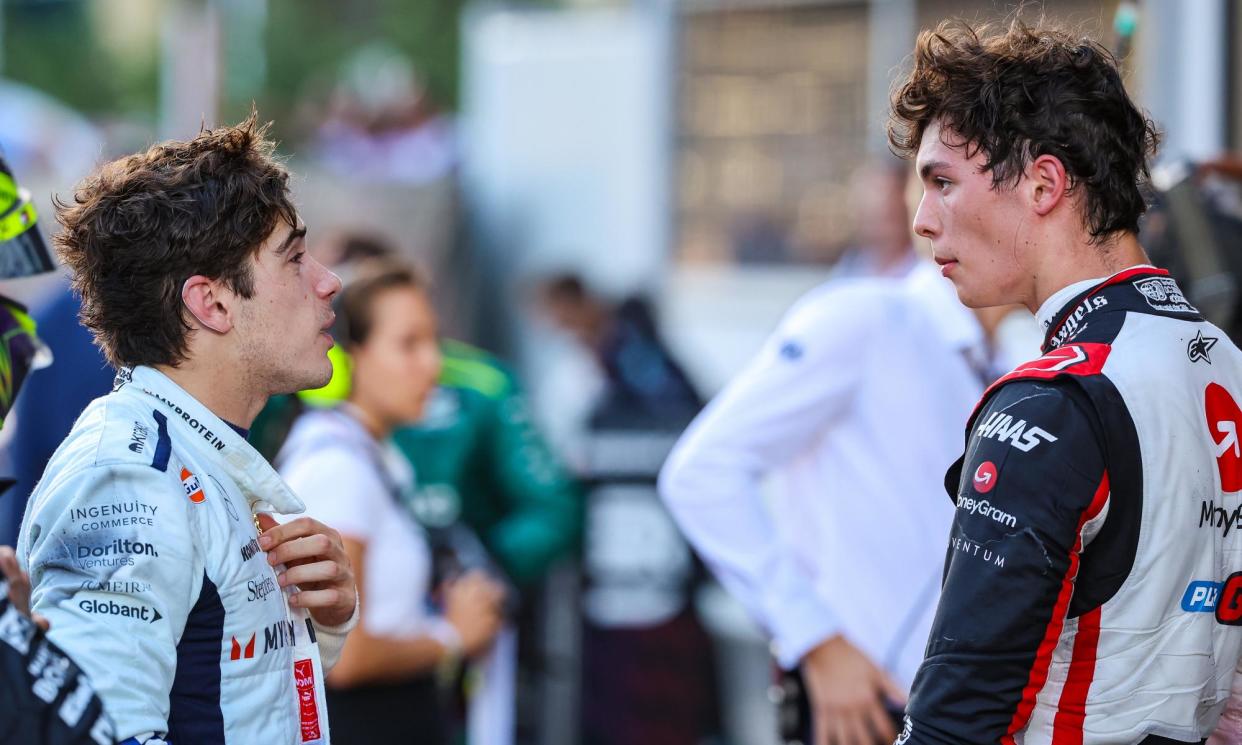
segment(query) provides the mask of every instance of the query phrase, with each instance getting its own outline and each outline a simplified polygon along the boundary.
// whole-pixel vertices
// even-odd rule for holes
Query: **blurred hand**
[[[1232,694],[1212,736],[1207,741],[1207,745],[1234,745],[1242,741],[1242,674],[1235,674],[1232,686]]]
[[[466,656],[474,656],[488,647],[500,629],[503,621],[502,608],[504,589],[502,585],[489,577],[483,572],[474,570],[447,584],[444,595],[445,619],[457,630],[462,642],[462,653]]]
[[[883,704],[885,697],[897,704],[904,704],[906,696],[903,690],[895,683],[862,652],[838,634],[812,649],[802,660],[801,669],[810,705],[814,735],[813,745],[873,745],[893,742],[897,734]]]
[[[9,583],[8,596],[9,601],[21,614],[30,616],[30,604],[31,588],[29,577],[21,569],[14,551],[10,546],[0,546],[0,572]],[[33,614],[32,619],[39,627],[45,631],[49,630],[50,624],[44,617]]]
[[[260,546],[267,552],[268,562],[272,565],[285,564],[285,571],[277,576],[280,586],[296,585],[300,591],[289,598],[290,606],[307,608],[313,619],[324,626],[337,626],[349,620],[355,609],[357,594],[352,567],[339,534],[331,528],[309,517],[301,517],[282,525],[265,512],[257,515],[263,533],[259,539]]]

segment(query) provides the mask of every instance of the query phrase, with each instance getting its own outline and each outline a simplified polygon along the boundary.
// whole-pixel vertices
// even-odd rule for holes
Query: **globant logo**
[[[86,599],[79,602],[79,606],[84,612],[100,615],[109,615],[145,621],[153,623],[164,617],[157,610],[144,606],[119,604],[113,601],[99,601]]]

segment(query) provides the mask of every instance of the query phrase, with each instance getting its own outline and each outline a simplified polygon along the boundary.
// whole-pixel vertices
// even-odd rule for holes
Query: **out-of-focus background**
[[[534,423],[583,488],[582,549],[540,579],[525,632],[535,648],[523,652],[513,732],[515,741],[545,745],[604,742],[765,744],[775,741],[774,709],[766,697],[771,663],[762,639],[731,600],[707,580],[654,496],[654,473],[688,416],[633,422],[600,417],[600,397],[617,374],[642,387],[645,346],[610,351],[593,347],[584,318],[616,313],[656,339],[702,396],[712,395],[751,356],[791,301],[823,279],[868,225],[850,177],[864,164],[889,157],[883,126],[889,91],[919,31],[949,16],[1004,19],[1015,3],[978,0],[668,0],[467,3],[462,0],[0,0],[0,146],[20,182],[35,194],[45,233],[54,233],[52,198],[70,199],[73,187],[97,162],[245,117],[254,105],[270,121],[292,172],[312,251],[332,252],[346,235],[384,241],[431,272],[444,332],[511,361],[531,403]],[[1157,186],[1173,192],[1190,178],[1219,221],[1242,216],[1226,189],[1215,198],[1201,166],[1242,150],[1242,2],[1235,0],[1052,0],[1024,3],[1024,18],[1045,14],[1080,27],[1122,56],[1129,90],[1165,130]],[[706,635],[704,673],[672,668],[666,658],[627,656],[623,640],[684,616]],[[644,721],[636,688],[703,723],[696,740],[607,726]],[[64,285],[56,276],[16,281],[5,290],[36,308]],[[21,510],[11,493],[0,499],[0,542],[11,542]],[[1206,302],[1234,303],[1238,287],[1219,282],[1199,288]],[[619,655],[633,684],[607,684]],[[21,436],[20,419],[3,437]]]

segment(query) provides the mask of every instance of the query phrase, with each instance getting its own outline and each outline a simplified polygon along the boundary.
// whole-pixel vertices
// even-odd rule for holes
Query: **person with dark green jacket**
[[[486,352],[457,341],[442,341],[443,365],[439,383],[420,423],[396,430],[392,439],[414,465],[418,483],[410,505],[422,524],[437,527],[460,522],[472,528],[492,558],[519,588],[540,580],[554,562],[576,550],[581,530],[582,504],[578,485],[560,464],[532,422],[526,401],[511,370]]]

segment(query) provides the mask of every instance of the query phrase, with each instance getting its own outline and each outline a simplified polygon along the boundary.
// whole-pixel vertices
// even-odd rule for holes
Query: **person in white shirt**
[[[660,474],[660,491],[676,521],[714,573],[772,637],[774,653],[783,669],[800,668],[809,700],[815,745],[869,745],[896,737],[895,719],[920,663],[936,603],[953,504],[944,495],[943,474],[961,450],[961,426],[996,370],[984,325],[957,301],[952,287],[928,261],[916,260],[906,278],[833,279],[808,294],[791,309],[754,361],[715,398],[682,437]]]
[[[432,745],[449,741],[437,697],[436,668],[487,649],[500,628],[503,587],[479,573],[468,573],[443,587],[443,615],[427,610],[432,588],[432,558],[426,536],[401,500],[412,491],[415,475],[408,461],[387,439],[394,427],[419,418],[441,368],[435,317],[422,279],[410,267],[382,262],[362,269],[341,294],[334,334],[349,354],[352,371],[348,401],[332,409],[310,409],[297,420],[276,460],[282,474],[306,505],[309,514],[336,526],[354,567],[361,601],[360,624],[342,649],[340,661],[327,678],[329,712],[337,745],[357,742],[414,743]]]

